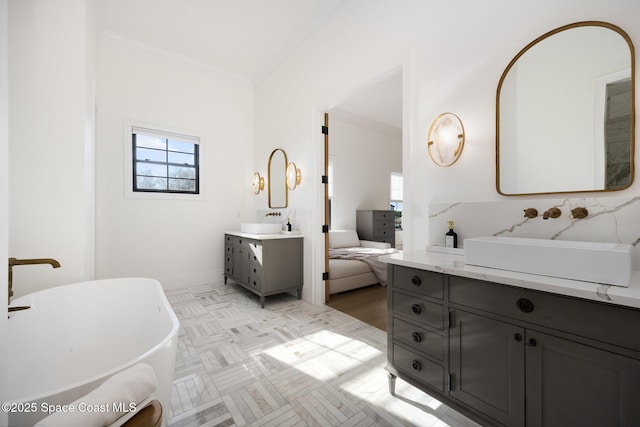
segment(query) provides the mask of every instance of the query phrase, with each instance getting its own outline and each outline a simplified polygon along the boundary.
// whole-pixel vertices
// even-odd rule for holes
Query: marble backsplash
[[[640,255],[637,247],[640,240],[640,196],[623,198],[617,197],[595,197],[573,198],[512,200],[485,202],[434,203],[429,206],[429,245],[444,246],[444,236],[448,229],[447,221],[454,220],[459,247],[463,247],[465,238],[488,236],[501,236],[618,243],[629,243],[634,246],[633,255],[634,270],[640,270]],[[543,219],[543,213],[554,206],[562,210],[562,215],[558,218]],[[578,219],[572,217],[571,210],[577,207],[585,207],[589,213],[586,218]],[[530,219],[523,216],[526,208],[536,208],[539,216]]]

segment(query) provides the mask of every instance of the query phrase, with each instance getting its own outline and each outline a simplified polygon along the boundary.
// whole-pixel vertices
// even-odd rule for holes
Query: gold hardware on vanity
[[[561,211],[559,208],[553,207],[544,212],[543,217],[544,220],[551,218],[557,218],[561,216]]]
[[[573,218],[578,219],[586,218],[588,215],[588,211],[586,208],[582,207],[578,207],[571,210],[571,214]]]
[[[15,306],[13,307],[8,307],[8,312],[20,311],[29,309],[32,307],[30,306]]]
[[[524,217],[531,218],[529,219],[535,218],[538,216],[538,212],[537,209],[533,208],[528,208],[524,210]]]
[[[28,259],[24,259],[8,258],[8,303],[10,303],[11,298],[14,294],[12,284],[12,270],[13,266],[22,265],[49,264],[54,268],[59,268],[60,264],[57,260],[50,258]]]

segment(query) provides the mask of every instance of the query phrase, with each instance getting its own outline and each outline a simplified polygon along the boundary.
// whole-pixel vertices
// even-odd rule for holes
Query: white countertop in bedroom
[[[437,247],[431,247],[427,250],[406,251],[378,257],[380,261],[397,265],[454,275],[513,286],[602,302],[636,308],[640,308],[640,272],[634,270],[629,287],[623,287],[536,275],[469,265],[464,262],[464,253],[462,249],[448,250]]]
[[[235,236],[253,239],[258,240],[277,239],[296,238],[302,238],[303,236],[300,231],[293,231],[289,232],[283,231],[279,233],[275,234],[257,234],[247,233],[239,231],[226,231],[225,234],[233,235]]]

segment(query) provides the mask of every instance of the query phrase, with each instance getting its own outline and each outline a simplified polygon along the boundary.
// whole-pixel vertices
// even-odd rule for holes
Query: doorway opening
[[[363,241],[385,244],[387,248],[402,248],[403,240],[402,195],[403,163],[403,69],[397,68],[377,79],[328,110],[327,123],[328,131],[325,135],[325,170],[328,176],[324,204],[326,223],[328,230],[325,236],[325,267],[329,277],[325,282],[325,302],[335,308],[386,331],[386,273],[362,258],[364,252],[369,252],[372,258],[379,256],[367,251],[353,250]],[[352,244],[349,255],[345,255],[343,250]]]

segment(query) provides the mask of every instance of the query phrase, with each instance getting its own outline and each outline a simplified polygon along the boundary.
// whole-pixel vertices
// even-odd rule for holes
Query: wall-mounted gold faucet
[[[265,215],[267,216],[281,216],[281,212],[270,212]]]
[[[543,217],[544,221],[550,218],[557,218],[561,216],[561,211],[558,207],[553,207],[544,212]]]
[[[60,263],[56,260],[51,258],[29,259],[24,259],[8,258],[8,302],[10,303],[11,298],[14,294],[12,286],[12,267],[18,265],[48,264],[49,264],[54,268],[60,268]]]
[[[578,207],[571,210],[571,214],[573,218],[578,219],[586,218],[588,215],[588,211],[586,208],[582,207]]]

